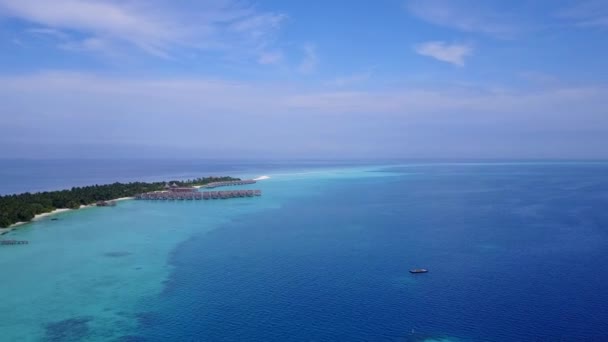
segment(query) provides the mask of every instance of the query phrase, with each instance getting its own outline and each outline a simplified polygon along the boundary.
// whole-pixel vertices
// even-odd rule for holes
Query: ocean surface
[[[177,159],[173,160],[163,159],[93,159],[85,160],[63,159],[34,160],[22,159],[0,159],[0,195],[28,192],[35,192],[68,189],[72,187],[99,184],[108,184],[116,182],[125,182],[144,181],[148,182],[198,178],[202,176],[209,176],[241,174],[255,174],[267,171],[292,171],[331,168],[329,167],[372,165],[369,161],[336,161],[332,162],[311,160],[279,161],[268,160],[264,161],[254,160],[245,160],[239,161],[211,159],[191,160]]]
[[[133,164],[125,161],[120,171],[103,162],[75,167],[74,162],[15,164],[6,161],[0,172],[0,193],[43,190],[111,181],[205,176],[210,174],[252,177],[266,175],[270,178],[244,188],[263,190],[263,197],[226,200],[156,202],[124,201],[112,208],[91,208],[63,213],[22,227],[1,238],[30,240],[29,246],[0,246],[0,341],[608,341],[608,163],[404,163],[388,165],[309,163],[248,163],[240,164],[200,162]],[[429,269],[430,273],[413,275],[407,271],[415,266]],[[69,164],[73,169],[60,171]]]

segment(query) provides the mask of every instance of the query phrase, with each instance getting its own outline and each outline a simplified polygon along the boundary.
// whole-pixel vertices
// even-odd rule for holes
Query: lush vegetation
[[[50,212],[56,209],[65,208],[77,209],[82,205],[88,205],[93,204],[99,201],[106,201],[119,198],[133,196],[137,194],[153,191],[162,190],[166,183],[162,182],[147,183],[141,182],[134,182],[132,183],[117,183],[105,185],[98,185],[82,187],[74,187],[68,190],[33,193],[26,193],[15,195],[0,196],[0,227],[7,227],[18,222],[26,222],[32,220],[35,215]],[[207,177],[190,180],[182,181],[170,181],[169,185],[174,183],[180,186],[195,186],[204,185],[213,182],[239,180],[238,178],[226,177]]]

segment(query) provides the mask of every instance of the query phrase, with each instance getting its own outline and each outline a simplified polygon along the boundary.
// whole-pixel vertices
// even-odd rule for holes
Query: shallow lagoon
[[[12,238],[31,240],[31,245],[0,248],[2,312],[9,313],[0,323],[3,339],[14,341],[139,340],[280,341],[471,340],[590,339],[608,335],[608,315],[602,309],[608,302],[608,296],[601,285],[608,281],[608,218],[603,210],[608,202],[607,164],[528,165],[436,164],[385,168],[342,168],[260,173],[273,177],[250,187],[263,189],[263,198],[165,203],[126,201],[113,208],[94,208],[61,214],[58,221],[44,220],[10,233]],[[430,268],[429,274],[413,276],[406,271],[412,267]]]

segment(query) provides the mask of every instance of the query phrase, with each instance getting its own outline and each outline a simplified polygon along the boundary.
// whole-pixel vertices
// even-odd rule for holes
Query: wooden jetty
[[[261,196],[261,190],[235,190],[231,191],[203,191],[203,199],[207,200],[210,199],[222,199],[235,198],[250,197]]]
[[[141,200],[198,200],[238,198],[261,196],[261,190],[232,190],[228,191],[208,191],[200,192],[196,191],[188,192],[173,192],[169,191],[157,192],[153,192],[136,195],[134,199]]]
[[[162,192],[153,192],[136,195],[135,198],[137,200],[201,200],[203,196],[200,192],[196,191],[186,192],[180,192],[164,191]]]
[[[202,187],[210,189],[219,187],[230,186],[242,185],[255,184],[256,182],[255,180],[251,179],[249,180],[229,181],[217,182],[213,182],[208,184]]]
[[[0,240],[0,245],[18,245],[27,244],[30,242],[23,240]]]

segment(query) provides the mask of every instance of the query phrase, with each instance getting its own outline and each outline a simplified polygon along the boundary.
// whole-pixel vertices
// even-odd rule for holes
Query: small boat
[[[60,219],[56,218],[52,218],[51,221],[57,221]]]
[[[423,273],[427,273],[428,271],[427,269],[419,268],[414,268],[416,269],[411,269],[409,272],[413,274]]]

